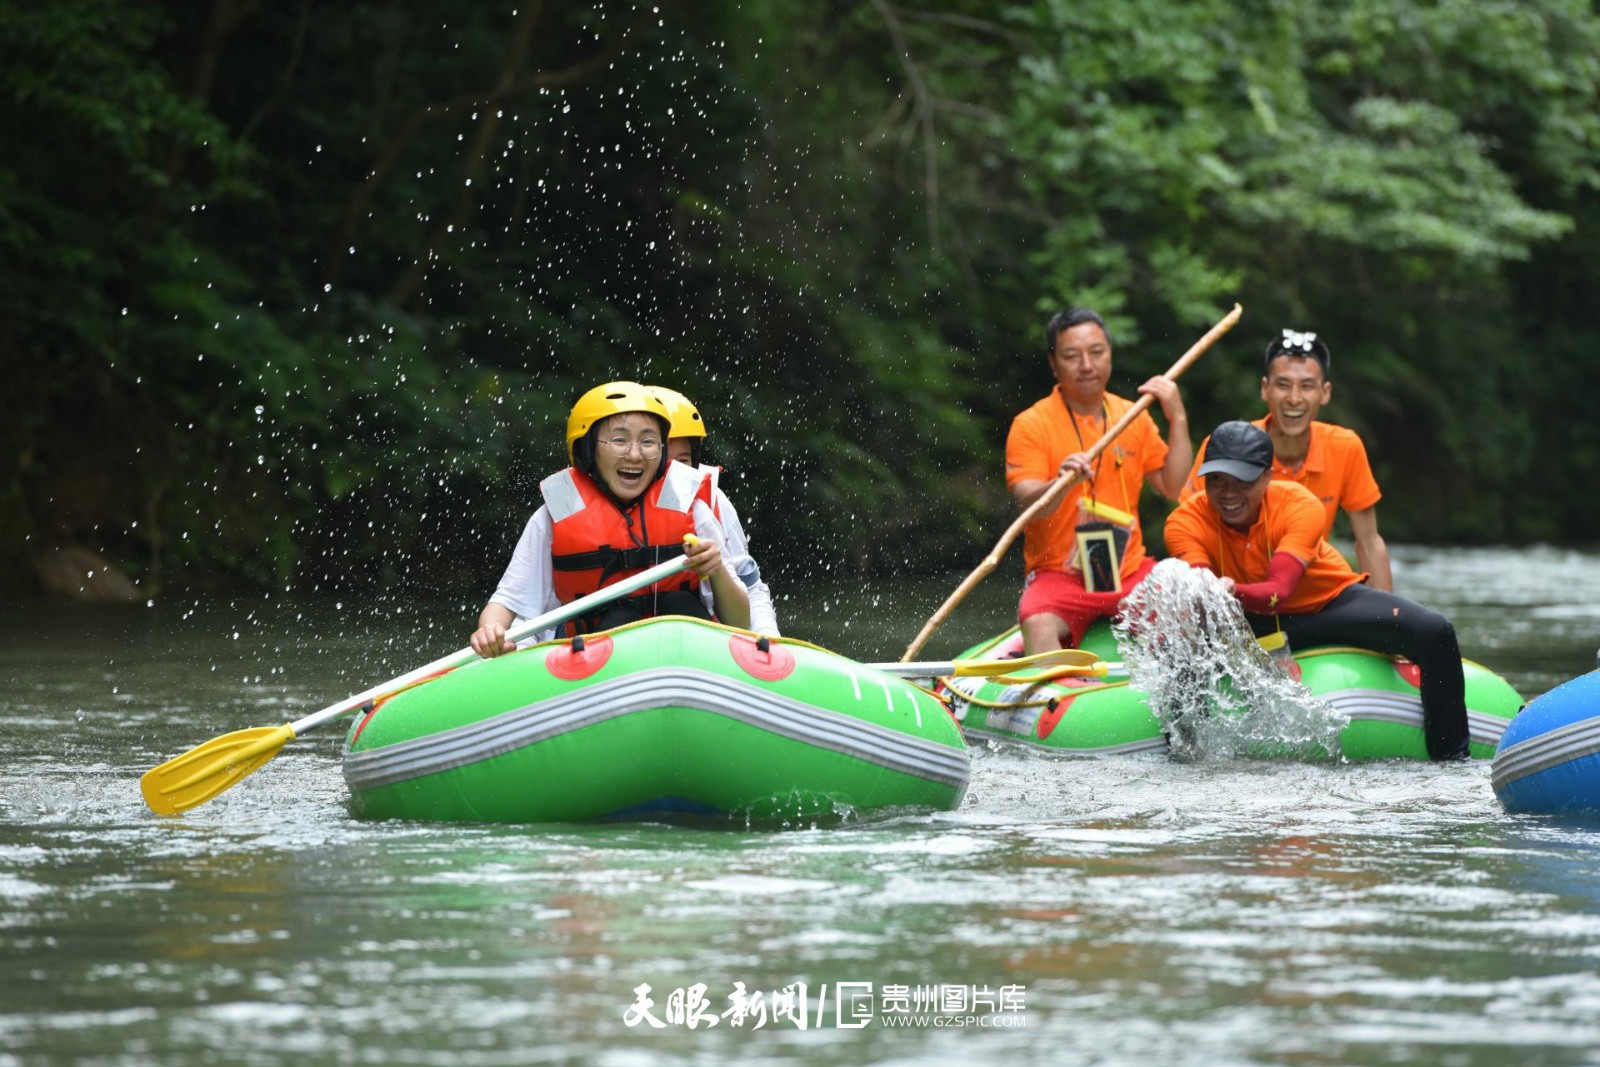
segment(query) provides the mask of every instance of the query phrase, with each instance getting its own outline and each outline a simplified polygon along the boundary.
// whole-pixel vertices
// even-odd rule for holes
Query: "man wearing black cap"
[[[1321,409],[1331,399],[1333,387],[1330,376],[1331,354],[1327,343],[1315,333],[1285,329],[1267,345],[1260,394],[1269,414],[1252,423],[1268,432],[1273,444],[1273,478],[1298,482],[1317,496],[1325,510],[1324,537],[1331,536],[1335,519],[1341,508],[1347,514],[1354,543],[1357,570],[1369,574],[1368,584],[1381,590],[1393,591],[1391,563],[1386,543],[1379,532],[1376,506],[1382,496],[1360,436],[1349,428],[1317,420]],[[1181,490],[1180,500],[1204,489],[1197,471],[1205,450],[1202,442],[1194,467]]]
[[[1294,649],[1339,643],[1408,658],[1418,666],[1427,754],[1436,761],[1468,757],[1468,731],[1460,653],[1453,625],[1441,615],[1393,593],[1371,588],[1324,538],[1324,508],[1317,498],[1299,483],[1272,479],[1273,443],[1267,432],[1245,421],[1231,421],[1218,426],[1207,442],[1197,473],[1205,489],[1182,503],[1167,519],[1164,536],[1169,553],[1194,565],[1206,567],[1230,584],[1257,636],[1281,629]]]

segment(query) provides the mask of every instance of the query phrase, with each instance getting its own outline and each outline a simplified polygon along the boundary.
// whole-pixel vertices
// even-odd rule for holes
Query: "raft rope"
[[[349,743],[353,744],[376,713],[392,699],[400,694],[437,679],[455,671],[458,667],[449,667],[419,679],[405,686],[380,696],[363,707],[365,714],[352,733]]]
[[[1008,710],[1036,707],[1048,707],[1059,702],[1062,694],[1018,701],[998,701],[967,694],[954,686],[954,676],[946,676],[937,680],[945,686],[943,692],[903,678],[910,685],[936,700],[954,716],[953,702],[959,699],[962,703],[991,709]],[[1027,684],[1029,692],[1073,673],[1071,668],[1043,669],[1040,674],[1025,676],[997,675],[984,680],[1009,685]],[[457,668],[452,668],[422,679],[374,701],[352,736],[352,742],[382,706],[400,693],[432,681]],[[756,634],[758,641],[777,642],[811,649],[836,656],[835,651],[802,639],[790,637],[771,638]],[[751,632],[714,621],[693,619],[701,625],[709,625],[732,635],[748,636]],[[607,632],[614,634],[640,627],[658,619],[673,616],[660,616],[627,623]],[[527,652],[573,642],[580,639],[558,638],[516,651]],[[1075,688],[1071,696],[1127,684],[1123,681]],[[1370,650],[1328,648],[1309,651],[1301,655],[1314,655],[1324,652]],[[996,639],[996,644],[1015,631],[1014,627]]]
[[[732,635],[743,636],[754,636],[758,644],[765,642],[769,646],[774,642],[811,649],[830,655],[839,655],[835,651],[802,639],[790,637],[771,638],[765,635],[754,635],[749,631],[729,626],[714,620],[692,619],[698,624],[711,626]],[[902,679],[908,684],[924,693],[938,702],[954,717],[950,696],[907,679]],[[689,619],[689,616],[658,616],[650,618],[638,620],[613,628],[609,633],[616,634],[645,625],[658,619],[675,617]],[[568,639],[558,638],[553,640],[517,650],[523,652],[568,643]],[[951,679],[945,678],[940,680],[948,683]]]

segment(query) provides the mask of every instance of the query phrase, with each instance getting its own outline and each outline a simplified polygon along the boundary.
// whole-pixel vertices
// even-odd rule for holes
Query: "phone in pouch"
[[[1078,567],[1083,576],[1085,587],[1089,592],[1120,592],[1122,588],[1120,575],[1122,552],[1127,542],[1127,534],[1110,523],[1093,523],[1077,526]]]
[[[1132,515],[1083,495],[1079,498],[1076,530],[1077,551],[1072,564],[1082,573],[1086,589],[1092,592],[1122,592],[1120,575],[1122,563],[1137,519]]]

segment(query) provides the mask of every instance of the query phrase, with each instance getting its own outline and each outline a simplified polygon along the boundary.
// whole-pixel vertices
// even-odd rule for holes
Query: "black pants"
[[[1357,583],[1345,589],[1322,609],[1313,613],[1275,616],[1246,614],[1253,631],[1259,637],[1271,632],[1280,624],[1293,650],[1321,645],[1342,644],[1405,657],[1416,663],[1420,671],[1425,743],[1431,760],[1467,759],[1469,739],[1460,652],[1454,628],[1447,618],[1406,598]]]

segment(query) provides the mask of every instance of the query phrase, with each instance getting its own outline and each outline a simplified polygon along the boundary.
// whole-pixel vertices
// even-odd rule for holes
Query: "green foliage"
[[[767,569],[797,578],[832,566],[876,575],[969,564],[1009,521],[998,456],[1009,417],[1049,387],[1038,334],[1047,314],[1068,303],[1098,307],[1114,326],[1119,392],[1165,367],[1237,299],[1246,319],[1183,383],[1197,436],[1216,420],[1256,411],[1257,352],[1283,324],[1317,329],[1335,348],[1336,418],[1364,432],[1385,486],[1384,530],[1397,539],[1567,538],[1596,525],[1586,494],[1560,491],[1511,509],[1496,503],[1534,478],[1581,486],[1600,449],[1587,426],[1547,415],[1594,386],[1586,232],[1600,187],[1600,17],[1576,0],[1527,2],[1038,0],[903,7],[885,0],[771,1],[715,6],[379,4],[170,6],[149,0],[0,1],[0,251],[0,350],[15,414],[0,424],[0,584],[26,585],[31,557],[54,543],[85,542],[114,556],[146,583],[239,580],[279,587],[488,586],[536,500],[538,478],[565,462],[561,432],[570,401],[596,381],[629,376],[675,386],[696,398]]]

